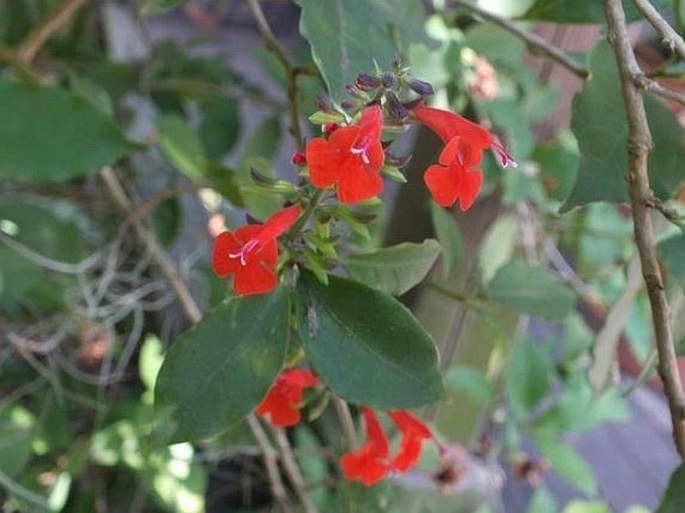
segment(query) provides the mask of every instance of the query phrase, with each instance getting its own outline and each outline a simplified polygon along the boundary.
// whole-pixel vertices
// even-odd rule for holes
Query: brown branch
[[[152,258],[159,268],[176,295],[186,316],[190,322],[195,323],[201,319],[202,313],[175,266],[152,232],[144,225],[140,219],[134,218],[131,223],[139,240],[150,252]],[[123,215],[127,216],[131,212],[135,210],[133,205],[111,167],[104,167],[100,174],[117,207]]]
[[[637,88],[649,91],[657,95],[670,99],[679,103],[685,106],[685,95],[673,91],[661,85],[660,83],[644,74],[639,74],[632,77],[633,82]]]
[[[347,450],[351,452],[355,450],[357,445],[354,424],[347,402],[333,394],[332,401],[335,409],[341,426]]]
[[[293,513],[294,511],[290,503],[283,483],[280,477],[280,473],[277,462],[278,455],[272,446],[262,426],[257,418],[254,414],[249,414],[246,419],[250,429],[261,450],[270,480],[271,491],[274,499],[284,513]]]
[[[45,20],[28,34],[17,50],[16,55],[19,61],[25,63],[30,63],[49,38],[67,22],[88,0],[63,0],[48,16]]]
[[[632,0],[634,5],[661,36],[663,45],[671,51],[677,53],[681,58],[685,60],[685,42],[682,38],[661,15],[648,0]]]
[[[685,399],[679,374],[670,319],[670,308],[664,291],[663,280],[656,256],[654,230],[647,202],[651,197],[648,173],[648,159],[653,143],[640,90],[633,81],[633,76],[641,73],[629,41],[624,11],[620,0],[603,0],[608,26],[609,39],[613,47],[620,73],[622,90],[628,122],[628,141],[629,165],[627,178],[634,228],[634,234],[650,302],[659,359],[659,372],[669,404],[673,428],[673,436],[678,453],[685,460]]]
[[[581,79],[585,80],[589,78],[590,74],[588,69],[578,63],[563,50],[537,35],[522,28],[510,20],[506,19],[487,11],[467,0],[458,0],[454,3],[465,7],[480,17],[497,25],[526,42],[531,53],[539,53],[555,61],[569,70]]]
[[[290,108],[290,116],[291,122],[290,131],[295,141],[298,148],[303,148],[304,144],[304,140],[300,126],[299,103],[297,80],[298,76],[306,71],[303,68],[293,65],[287,55],[282,45],[278,42],[271,29],[257,0],[248,0],[248,4],[254,16],[259,31],[264,41],[267,48],[272,51],[285,70],[288,78],[288,85],[287,92]]]
[[[273,432],[282,457],[282,461],[294,490],[300,501],[304,509],[305,513],[317,513],[317,509],[306,490],[306,485],[295,458],[290,443],[284,430],[279,428],[273,428]]]

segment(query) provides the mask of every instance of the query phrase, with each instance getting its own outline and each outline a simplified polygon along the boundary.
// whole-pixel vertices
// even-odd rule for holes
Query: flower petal
[[[430,107],[420,104],[413,109],[416,118],[423,124],[435,132],[446,144],[455,137],[459,136],[466,140],[470,145],[483,149],[493,147],[493,136],[485,129],[479,125],[470,121],[463,117],[449,111]]]
[[[456,201],[459,195],[458,185],[453,172],[450,168],[438,165],[431,165],[426,171],[424,175],[424,181],[435,202],[442,207],[451,207]]]
[[[372,198],[377,195],[382,191],[383,181],[378,171],[369,171],[365,169],[360,160],[345,168],[345,172],[340,178],[338,182],[338,189],[337,193],[340,201],[345,204],[352,204]]]
[[[308,143],[306,149],[306,158],[309,170],[310,180],[315,187],[322,188],[326,188],[332,186],[338,179],[340,172],[338,164],[341,158],[340,154],[334,151],[328,140],[321,138],[315,138]],[[333,135],[346,129],[342,128],[335,132]]]
[[[218,277],[224,277],[235,272],[240,267],[240,263],[238,259],[232,258],[229,256],[240,251],[241,244],[236,235],[229,231],[221,232],[216,238],[212,254],[212,269]]]

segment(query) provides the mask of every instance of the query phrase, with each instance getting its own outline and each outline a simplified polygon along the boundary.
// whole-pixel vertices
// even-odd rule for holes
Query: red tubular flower
[[[368,442],[357,451],[344,454],[340,461],[343,474],[347,480],[360,480],[365,486],[369,486],[383,479],[389,470],[387,461],[390,453],[390,444],[375,413],[370,408],[362,408],[362,413],[364,418]]]
[[[329,138],[316,138],[311,140],[306,147],[306,160],[309,166],[310,178],[313,185],[319,188],[326,188],[337,184],[337,196],[341,203],[351,204],[372,198],[380,193],[383,183],[379,172],[385,160],[380,138],[383,121],[382,108],[376,104],[365,108],[358,124],[340,128],[331,133]]]
[[[425,183],[437,203],[444,207],[450,207],[459,199],[461,208],[464,212],[473,204],[482,184],[482,172],[476,168],[480,163],[483,149],[492,149],[498,156],[503,166],[516,165],[515,161],[501,144],[484,128],[454,113],[421,104],[412,109],[416,119],[436,133],[447,144],[439,156],[439,165],[431,165],[424,176]]]
[[[227,231],[221,233],[216,237],[212,258],[212,267],[217,276],[222,277],[234,274],[233,289],[237,295],[244,295],[265,293],[274,289],[278,283],[275,269],[278,259],[278,248],[276,239],[293,225],[300,214],[300,208],[296,205],[283,209],[270,217],[261,225],[248,225],[237,229],[234,233]]]
[[[277,427],[286,427],[298,424],[301,418],[299,407],[302,400],[303,389],[314,386],[319,383],[319,378],[309,370],[290,369],[282,372],[255,411],[257,415],[264,416],[268,415],[271,423]]]
[[[391,465],[392,469],[398,472],[405,472],[418,462],[421,454],[423,440],[433,438],[431,431],[424,423],[407,411],[398,411],[396,412],[388,412],[388,414],[402,434],[398,452],[395,457]]]

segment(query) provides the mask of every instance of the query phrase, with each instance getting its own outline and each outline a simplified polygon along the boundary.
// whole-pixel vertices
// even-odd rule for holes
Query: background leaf
[[[201,179],[205,173],[205,155],[201,139],[198,135],[183,118],[176,114],[164,114],[157,119],[157,129],[160,141],[160,146],[167,159],[181,172],[192,179]]]
[[[127,140],[114,122],[99,109],[81,98],[62,89],[53,87],[43,87],[0,80],[0,177],[27,182],[63,182],[85,174],[98,171],[101,167],[112,163],[122,156],[137,150],[139,146]]]
[[[601,2],[594,0],[537,0],[531,7],[522,17],[526,19],[564,23],[605,23],[605,17]],[[623,1],[624,7],[628,21],[634,21],[640,18],[638,13],[631,1]],[[652,4],[659,10],[664,10],[672,7],[670,0],[652,0]]]
[[[660,503],[656,513],[680,513],[685,511],[685,464],[677,468],[672,475]]]
[[[204,316],[202,320],[180,337],[169,349],[158,375],[155,396],[157,406],[173,406],[172,418],[176,423],[175,440],[194,440],[218,434],[252,410],[262,399],[283,366],[289,333],[289,300],[285,289],[278,289],[270,294],[231,298]]]
[[[573,307],[575,300],[575,293],[551,274],[547,268],[539,266],[531,266],[521,260],[513,260],[500,268],[487,286],[487,293],[490,298],[512,308],[546,319],[562,319]]]
[[[442,258],[443,276],[447,276],[452,269],[458,266],[462,258],[464,250],[464,244],[462,240],[461,231],[456,221],[453,217],[450,212],[441,207],[434,202],[430,202],[430,208],[434,232],[436,237],[443,249]]]
[[[322,286],[311,274],[303,274],[299,282],[299,313],[302,323],[301,335],[308,359],[327,385],[336,393],[348,401],[380,409],[399,409],[420,406],[440,399],[444,393],[437,367],[437,353],[433,341],[406,307],[389,295],[349,280],[330,276],[329,286]]]
[[[589,67],[593,76],[573,100],[571,127],[577,138],[581,157],[577,181],[570,195],[562,207],[563,211],[595,201],[625,202],[628,198],[625,177],[628,167],[627,142],[627,123],[622,96],[615,93],[621,88],[612,49],[605,40],[594,47],[589,57]],[[685,145],[683,141],[683,129],[673,114],[662,101],[648,93],[643,93],[645,107],[655,146],[649,156],[649,164],[651,185],[656,195],[662,199],[668,199],[682,180],[681,164],[685,159]]]
[[[597,491],[597,485],[594,474],[592,470],[580,454],[572,447],[548,435],[537,435],[536,440],[544,457],[549,461],[555,471],[580,490],[587,495],[596,495]]]
[[[426,276],[434,264],[440,254],[442,249],[439,243],[432,239],[428,239],[420,243],[403,243],[390,247],[383,248],[373,252],[352,254],[341,257],[341,263],[354,279],[376,289],[395,295],[401,295],[420,283]]]
[[[550,392],[552,363],[549,355],[544,351],[532,339],[525,337],[516,341],[511,358],[508,364],[505,377],[506,389],[509,401],[514,409],[523,417],[531,413],[540,400]]]
[[[421,2],[397,2],[393,0],[320,0],[314,1],[296,0],[302,9],[300,21],[300,32],[310,43],[313,57],[328,87],[330,95],[337,101],[345,97],[345,86],[352,83],[360,72],[373,72],[376,63],[385,70],[404,47],[413,42],[429,43],[424,31],[425,15]]]

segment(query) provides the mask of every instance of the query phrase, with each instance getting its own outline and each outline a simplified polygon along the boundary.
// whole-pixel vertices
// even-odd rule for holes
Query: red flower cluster
[[[300,408],[304,388],[313,387],[319,383],[319,378],[309,370],[289,369],[282,372],[255,411],[258,416],[268,416],[270,421],[274,426],[282,427],[297,425],[301,419]]]
[[[369,486],[381,480],[390,471],[405,472],[417,463],[420,458],[423,440],[434,438],[427,426],[407,411],[387,412],[389,416],[401,432],[402,436],[397,453],[394,458],[390,461],[390,444],[375,412],[368,408],[362,408],[362,413],[365,423],[367,438],[367,443],[357,451],[344,454],[340,461],[344,476],[348,479],[361,481],[365,486]]]
[[[219,277],[224,277],[234,273],[233,289],[237,295],[244,295],[265,293],[274,289],[278,283],[275,269],[278,259],[278,247],[276,239],[291,227],[300,215],[300,208],[296,205],[283,209],[270,217],[261,225],[249,225],[239,228],[234,232],[226,231],[219,234],[216,239],[212,257],[212,268]]]
[[[439,157],[439,164],[429,166],[424,176],[424,181],[432,196],[440,206],[450,207],[459,199],[461,211],[465,211],[472,205],[480,190],[483,179],[482,171],[476,167],[481,163],[483,149],[491,149],[498,155],[503,166],[516,163],[503,146],[496,141],[492,134],[482,127],[454,113],[430,107],[421,104],[412,109],[416,119],[436,133],[446,144]]]
[[[337,197],[341,203],[352,204],[371,198],[379,194],[383,185],[380,170],[384,162],[384,154],[380,139],[383,122],[383,114],[380,105],[371,105],[364,110],[358,124],[327,131],[328,138],[314,138],[306,146],[306,161],[309,167],[310,179],[313,185],[319,188],[325,188],[337,185]]]

